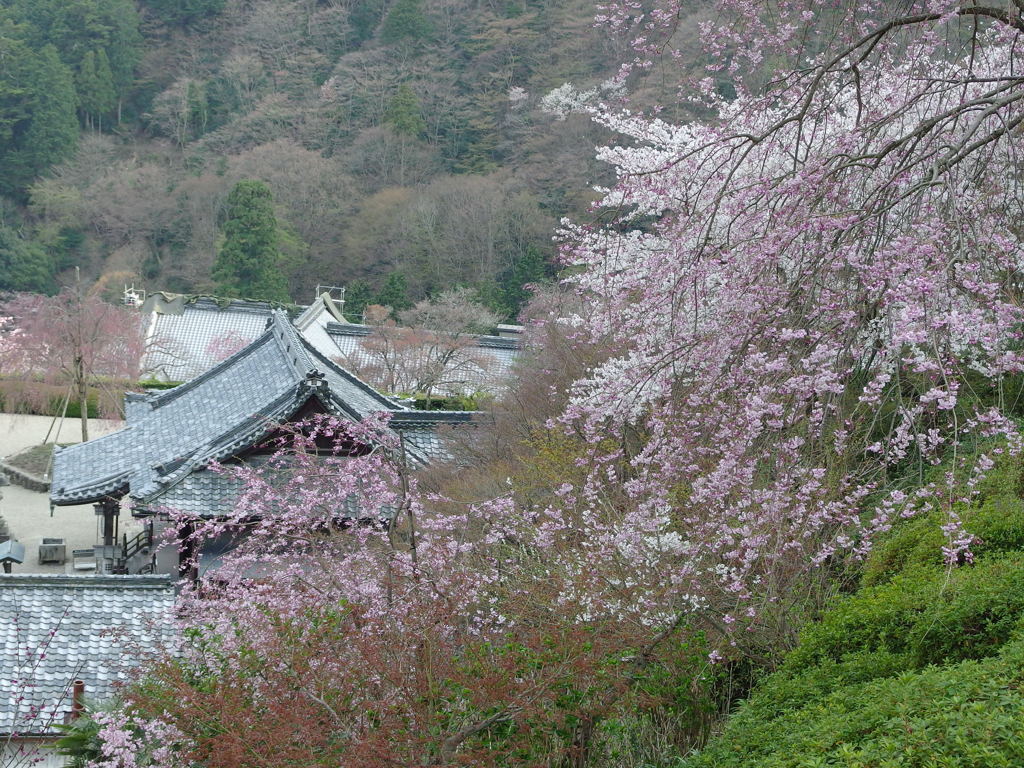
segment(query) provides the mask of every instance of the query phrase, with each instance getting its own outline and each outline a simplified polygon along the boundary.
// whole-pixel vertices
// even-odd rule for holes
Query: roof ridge
[[[40,573],[32,574],[0,574],[0,586],[31,586],[50,587],[62,585],[77,588],[99,587],[116,588],[170,587],[174,583],[169,575],[150,574],[140,575],[76,575]]]
[[[281,310],[275,310],[271,313],[268,327],[285,356],[286,360],[299,381],[304,380],[310,369],[314,367],[313,362],[309,357],[304,340],[292,323],[285,312]]]
[[[136,497],[145,504],[179,484],[194,472],[208,467],[210,462],[220,461],[231,456],[239,447],[235,444],[244,436],[247,440],[261,433],[269,434],[280,425],[279,419],[288,412],[280,413],[285,407],[297,400],[300,401],[291,410],[297,409],[304,402],[301,391],[302,383],[297,383],[291,389],[287,390],[268,404],[264,412],[255,414],[251,422],[237,425],[223,432],[200,446],[185,458],[182,464],[163,477],[165,482],[156,481],[159,489],[149,493],[145,493]],[[226,438],[236,438],[225,442]]]

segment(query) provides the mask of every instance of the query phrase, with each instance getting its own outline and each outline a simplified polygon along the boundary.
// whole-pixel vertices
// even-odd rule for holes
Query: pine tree
[[[494,310],[509,318],[515,318],[532,294],[525,286],[544,282],[548,277],[548,266],[541,249],[531,244],[513,258],[512,264],[498,275],[494,284],[484,289],[485,303]]]
[[[112,74],[107,56],[103,48],[96,51],[88,51],[81,61],[75,82],[79,106],[87,127],[100,129],[103,116],[112,112],[118,102]]]
[[[147,0],[146,5],[165,23],[186,26],[205,18],[215,16],[223,10],[226,0]]]
[[[12,230],[6,227],[0,227],[0,291],[16,291],[49,292],[54,289],[54,264],[52,258],[41,245],[22,239]]]
[[[433,33],[432,24],[422,8],[421,0],[396,0],[385,19],[381,34],[382,41],[386,43],[409,42],[416,42],[428,39]]]
[[[12,90],[19,93],[22,118],[11,125],[10,138],[6,143],[0,134],[0,165],[3,169],[0,179],[0,192],[12,192],[20,194],[34,178],[48,166],[64,159],[74,150],[78,136],[78,122],[75,112],[75,94],[71,73],[61,61],[54,46],[46,45],[34,56],[28,55],[21,61],[14,77],[15,82]],[[7,151],[3,152],[5,142]]]
[[[83,57],[79,65],[75,78],[75,83],[77,102],[85,113],[89,113],[91,104],[91,94],[95,90],[96,80],[95,57],[94,51],[90,50]]]
[[[111,113],[117,105],[117,93],[114,82],[114,78],[106,51],[101,48],[96,51],[95,64],[96,90],[93,95],[94,107],[94,113],[100,118]]]
[[[188,84],[186,96],[190,132],[193,137],[200,137],[206,132],[209,116],[209,106],[205,86],[191,79]]]
[[[408,295],[408,286],[406,276],[397,270],[389,273],[383,286],[375,298],[375,303],[385,306],[391,307],[393,316],[403,310],[411,308],[413,304]]]
[[[397,133],[408,136],[417,137],[426,130],[426,124],[421,113],[421,106],[415,94],[408,85],[402,84],[391,100],[385,113],[384,119]]]
[[[269,301],[290,302],[284,277],[280,269],[280,254],[278,246],[278,227],[273,208],[271,191],[264,182],[253,180],[242,180],[235,185],[227,199],[227,216],[223,229],[224,240],[214,266],[213,275],[219,294],[232,297],[242,297]]]
[[[29,94],[27,92],[25,78],[25,64],[31,57],[31,53],[23,42],[15,37],[11,28],[0,28],[0,61],[5,62],[0,68],[0,165],[5,165],[2,161],[5,153],[13,149],[16,129],[29,116],[28,111]]]
[[[354,34],[354,41],[358,44],[365,42],[371,38],[383,15],[383,5],[382,0],[356,0],[351,9],[349,18]]]
[[[364,308],[373,301],[374,297],[371,286],[364,280],[355,280],[347,285],[345,293],[344,315],[352,322],[362,322]]]

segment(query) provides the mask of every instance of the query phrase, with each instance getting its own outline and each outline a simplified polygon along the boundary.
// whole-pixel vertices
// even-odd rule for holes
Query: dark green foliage
[[[206,132],[209,119],[209,108],[205,86],[201,83],[191,80],[188,85],[186,94],[188,113],[188,119],[191,137],[200,137]]]
[[[540,248],[530,243],[521,254],[514,255],[512,265],[498,274],[495,284],[482,292],[485,303],[493,310],[510,319],[514,319],[532,295],[526,286],[542,283],[549,278],[547,263]]]
[[[345,295],[344,314],[351,322],[362,323],[363,313],[368,304],[373,303],[374,297],[372,287],[364,280],[355,280],[346,286]]]
[[[53,46],[45,46],[36,54],[31,53],[24,44],[11,38],[0,37],[0,150],[0,167],[4,168],[0,181],[0,192],[21,193],[46,167],[67,157],[74,148],[78,137],[78,123],[74,113],[75,95],[70,72],[61,62]]]
[[[67,758],[66,768],[84,768],[102,759],[100,735],[101,725],[88,713],[67,725],[56,725],[64,735],[56,741],[57,753]]]
[[[64,415],[67,419],[78,419],[81,414],[81,404],[73,399],[67,401],[65,411],[65,403],[66,387],[58,387],[40,382],[34,385],[43,390],[49,390],[50,396],[36,404],[25,402],[24,398],[18,397],[6,401],[2,390],[5,381],[12,381],[0,378],[0,410],[16,413],[24,413],[33,415],[54,416]],[[101,392],[95,388],[90,388],[87,397],[87,418],[98,418],[102,416],[100,405]],[[17,380],[16,385],[20,388],[24,387],[24,380]]]
[[[356,43],[362,43],[372,37],[383,16],[384,8],[383,0],[358,0],[351,7],[349,20],[352,27]]]
[[[1016,642],[1003,647],[997,656],[983,661],[967,661],[944,667],[931,667],[863,683],[848,684],[826,696],[812,698],[807,705],[786,710],[777,717],[771,717],[752,702],[732,717],[727,731],[701,754],[680,762],[680,768],[765,768],[835,766],[882,767],[1008,768],[1024,764],[1024,642]]]
[[[224,9],[225,0],[146,0],[143,4],[148,9],[159,19],[165,23],[186,26],[204,18],[215,16]]]
[[[16,131],[22,123],[30,118],[29,106],[31,95],[26,64],[31,55],[29,49],[18,37],[18,30],[11,25],[0,26],[0,158],[12,145]]]
[[[99,126],[103,117],[110,114],[116,107],[117,97],[108,58],[104,50],[88,51],[80,64],[75,83],[78,97],[79,106],[86,118],[87,124]]]
[[[479,409],[484,401],[479,397],[472,395],[450,396],[440,396],[416,394],[412,398],[412,407],[417,410],[428,411],[473,411]]]
[[[381,32],[381,40],[386,43],[408,42],[413,43],[425,41],[430,38],[433,33],[432,25],[429,19],[425,14],[421,0],[395,0],[385,19]]]
[[[417,137],[426,130],[426,124],[422,117],[420,104],[411,88],[403,83],[391,100],[384,117],[386,122],[399,134],[413,137]]]
[[[799,670],[826,660],[841,661],[850,649],[906,654],[915,666],[954,660],[984,657],[996,651],[1020,625],[1024,612],[1024,559],[1018,554],[983,557],[977,565],[946,571],[942,569],[917,569],[899,575],[887,584],[863,589],[853,596],[843,599],[820,621],[810,626],[802,636],[800,645],[787,659],[783,669]]]
[[[390,307],[393,314],[412,307],[413,303],[409,297],[407,279],[403,273],[395,271],[388,274],[384,284],[375,297],[374,303]]]
[[[223,228],[224,240],[217,257],[213,272],[218,294],[230,297],[241,297],[281,302],[289,302],[285,278],[280,271],[280,252],[278,246],[278,228],[269,187],[261,181],[243,180],[236,184],[227,198],[227,217]]]
[[[72,267],[85,240],[85,236],[82,230],[77,228],[64,226],[59,231],[51,247],[54,263],[54,267],[57,272]]]
[[[78,72],[86,55],[102,49],[108,59],[114,87],[118,94],[124,93],[133,81],[135,67],[139,60],[142,39],[138,30],[138,15],[132,0],[10,0],[6,4],[13,19],[24,24],[26,43],[37,49],[52,43],[65,64],[73,71]]]
[[[5,227],[0,227],[0,291],[24,291],[50,293],[54,288],[54,265],[53,260],[43,247],[30,241],[22,239],[15,231]]]
[[[979,489],[979,498],[970,508],[961,510],[965,529],[977,539],[971,550],[976,554],[1024,550],[1024,502],[1020,497],[1020,469],[1012,457],[1004,457],[999,467],[989,474]],[[942,561],[941,549],[944,539],[940,527],[944,522],[939,513],[905,520],[884,540],[878,544],[865,566],[863,583],[868,586],[884,583],[897,573],[921,567],[939,567]]]
[[[942,534],[938,515],[905,521],[877,547],[866,564],[864,588],[839,600],[822,618],[804,629],[799,647],[788,656],[776,673],[763,680],[730,720],[724,732],[700,754],[679,762],[687,768],[758,766],[1008,766],[1021,764],[1024,756],[1024,507],[1019,497],[1021,469],[1016,459],[1006,457],[981,485],[976,503],[959,511],[966,527],[976,537],[975,564],[949,569],[941,563]]]
[[[498,129],[494,118],[478,107],[470,112],[461,128],[461,144],[458,148],[457,155],[452,164],[452,169],[457,173],[466,173],[485,174],[494,171],[499,165],[496,159],[498,139]]]

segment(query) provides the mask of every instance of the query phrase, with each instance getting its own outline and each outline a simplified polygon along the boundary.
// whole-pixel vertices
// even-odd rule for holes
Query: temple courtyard
[[[52,515],[47,493],[29,490],[12,482],[0,489],[0,515],[6,522],[10,535],[25,547],[25,563],[12,565],[13,573],[48,573],[52,574],[73,573],[72,550],[92,548],[99,540],[99,520],[90,504],[54,508]],[[67,419],[61,424],[54,424],[53,417],[0,413],[0,462],[32,446],[41,444],[53,424],[49,440],[63,444],[81,442],[80,423],[77,419]],[[39,564],[38,549],[43,538],[64,538],[67,558],[64,564]],[[90,438],[97,437],[123,427],[123,422],[93,419],[89,423]],[[131,536],[141,530],[141,526],[125,512],[121,517],[121,531]]]

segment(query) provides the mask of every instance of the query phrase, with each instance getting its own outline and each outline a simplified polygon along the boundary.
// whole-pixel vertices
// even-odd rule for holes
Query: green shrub
[[[800,645],[786,660],[782,669],[799,670],[826,660],[841,661],[850,653],[881,651],[908,655],[915,666],[984,657],[996,652],[1012,636],[1024,615],[1024,559],[1018,554],[996,554],[980,560],[976,565],[950,570],[920,568],[902,573],[886,584],[864,588],[854,595],[842,599],[818,622],[809,626],[802,635]]]
[[[740,708],[722,735],[701,753],[679,761],[679,768],[813,768],[818,766],[885,767],[1007,768],[1024,764],[1024,641],[1006,645],[998,656],[982,661],[967,661],[948,667],[932,667],[870,682],[850,684],[771,718],[751,703]]]
[[[977,553],[1024,550],[1024,501],[1017,497],[1004,495],[989,499],[966,518],[966,529],[979,539],[977,543],[972,549]]]
[[[930,567],[942,567],[942,549],[945,539],[936,516],[929,515],[904,521],[896,527],[890,536],[877,544],[865,564],[861,583],[869,587],[887,583],[896,575],[905,570],[921,566]]]
[[[773,674],[762,680],[726,724],[725,730],[700,753],[678,760],[678,768],[857,766],[861,767],[1024,766],[1024,502],[1020,499],[1024,483],[1019,460],[1005,456],[979,486],[976,501],[958,510],[966,529],[975,536],[975,564],[949,569],[942,562],[942,514],[936,513],[900,522],[876,547],[866,563],[860,591],[838,599],[820,620],[803,628],[800,644]]]
[[[980,482],[978,497],[973,504],[958,510],[966,530],[977,538],[971,550],[977,556],[989,553],[1024,550],[1024,503],[1022,499],[1024,464],[1014,457],[1004,456],[996,467]],[[880,585],[890,580],[898,573],[923,567],[942,567],[942,550],[945,540],[941,529],[944,519],[940,512],[930,514],[900,522],[888,537],[878,543],[865,564],[862,583],[866,586]]]

